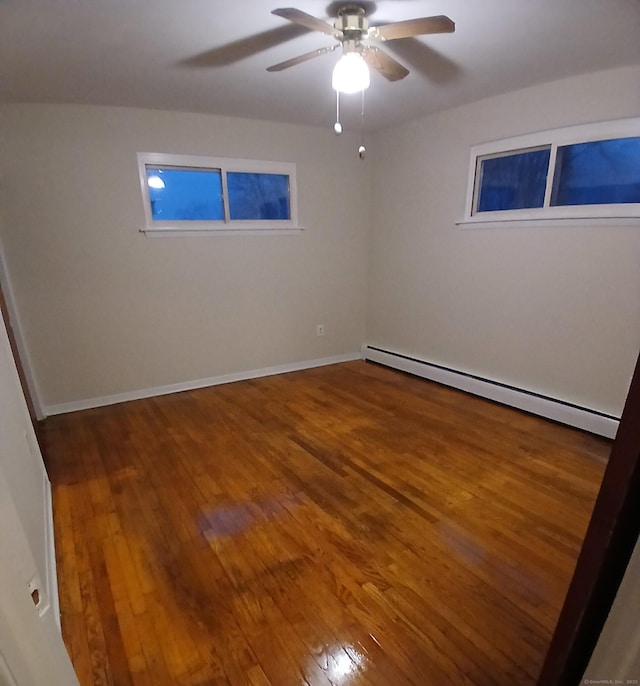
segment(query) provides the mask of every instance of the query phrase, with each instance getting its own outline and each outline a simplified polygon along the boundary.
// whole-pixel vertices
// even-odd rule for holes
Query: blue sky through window
[[[551,202],[553,206],[575,205],[640,203],[640,137],[630,137],[581,143],[559,147],[556,161],[555,186]]]
[[[227,176],[230,216],[231,220],[290,220],[289,185],[289,175],[265,173],[227,172]]]
[[[485,159],[481,163],[480,189],[478,203],[479,212],[543,207],[550,153],[550,148],[545,148]]]
[[[224,220],[224,210],[222,196],[222,179],[220,170],[208,170],[186,169],[147,166],[146,171],[149,184],[149,194],[153,221],[201,221]]]

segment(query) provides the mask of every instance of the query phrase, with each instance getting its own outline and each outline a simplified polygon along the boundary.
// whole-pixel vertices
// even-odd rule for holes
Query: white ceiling
[[[266,73],[266,66],[333,43],[333,39],[320,33],[306,32],[269,12],[276,7],[294,6],[325,20],[338,4],[312,0],[287,0],[282,4],[257,0],[0,0],[0,101],[89,103],[213,113],[331,127],[336,103],[330,86],[331,70],[338,57],[337,51],[279,73]],[[371,22],[375,24],[446,13],[456,24],[456,32],[386,43],[385,49],[412,70],[404,81],[389,83],[375,73],[366,96],[367,129],[383,128],[459,104],[538,83],[592,71],[640,63],[640,0],[381,0],[365,3],[372,9]],[[359,96],[346,96],[343,102],[346,124],[359,118]]]

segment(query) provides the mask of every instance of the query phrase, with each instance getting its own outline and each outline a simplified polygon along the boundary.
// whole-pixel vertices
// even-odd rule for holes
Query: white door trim
[[[37,419],[44,419],[45,417],[39,389],[33,371],[33,366],[32,361],[26,346],[20,319],[15,303],[10,277],[6,261],[4,255],[4,248],[0,239],[0,285],[4,294],[13,332],[24,372],[26,382],[29,389]]]

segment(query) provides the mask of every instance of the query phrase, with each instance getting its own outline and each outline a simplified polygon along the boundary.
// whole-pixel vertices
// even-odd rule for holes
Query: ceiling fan
[[[364,5],[356,3],[348,3],[338,9],[336,18],[332,24],[294,8],[282,8],[273,10],[272,14],[279,16],[293,23],[315,31],[319,31],[336,39],[337,43],[331,46],[318,49],[268,67],[268,72],[278,72],[319,56],[330,53],[342,45],[344,56],[354,53],[361,56],[366,64],[390,81],[397,81],[409,75],[409,70],[372,42],[383,42],[429,34],[450,33],[455,30],[455,23],[450,19],[443,15],[406,20],[377,26],[370,26]]]

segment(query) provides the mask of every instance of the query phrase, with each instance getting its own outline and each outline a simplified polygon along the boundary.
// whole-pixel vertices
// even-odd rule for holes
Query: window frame
[[[567,127],[532,133],[477,145],[471,148],[464,218],[458,224],[480,225],[531,222],[546,223],[550,221],[593,220],[597,222],[614,219],[626,220],[640,218],[640,203],[554,206],[550,205],[554,182],[558,148],[563,146],[612,139],[640,136],[640,117]],[[481,164],[483,160],[549,146],[551,148],[543,207],[479,212],[476,209],[480,193]]]
[[[301,231],[298,221],[296,163],[180,154],[137,152],[139,177],[145,217],[145,226],[140,230],[148,236],[192,236],[246,233],[261,234],[269,233],[273,234],[297,232]],[[153,219],[147,180],[147,166],[221,171],[222,198],[224,218],[219,220],[182,220],[160,221]],[[267,174],[286,175],[289,180],[289,203],[290,219],[285,220],[269,219],[234,220],[230,218],[229,198],[227,184],[227,172],[262,173]]]

